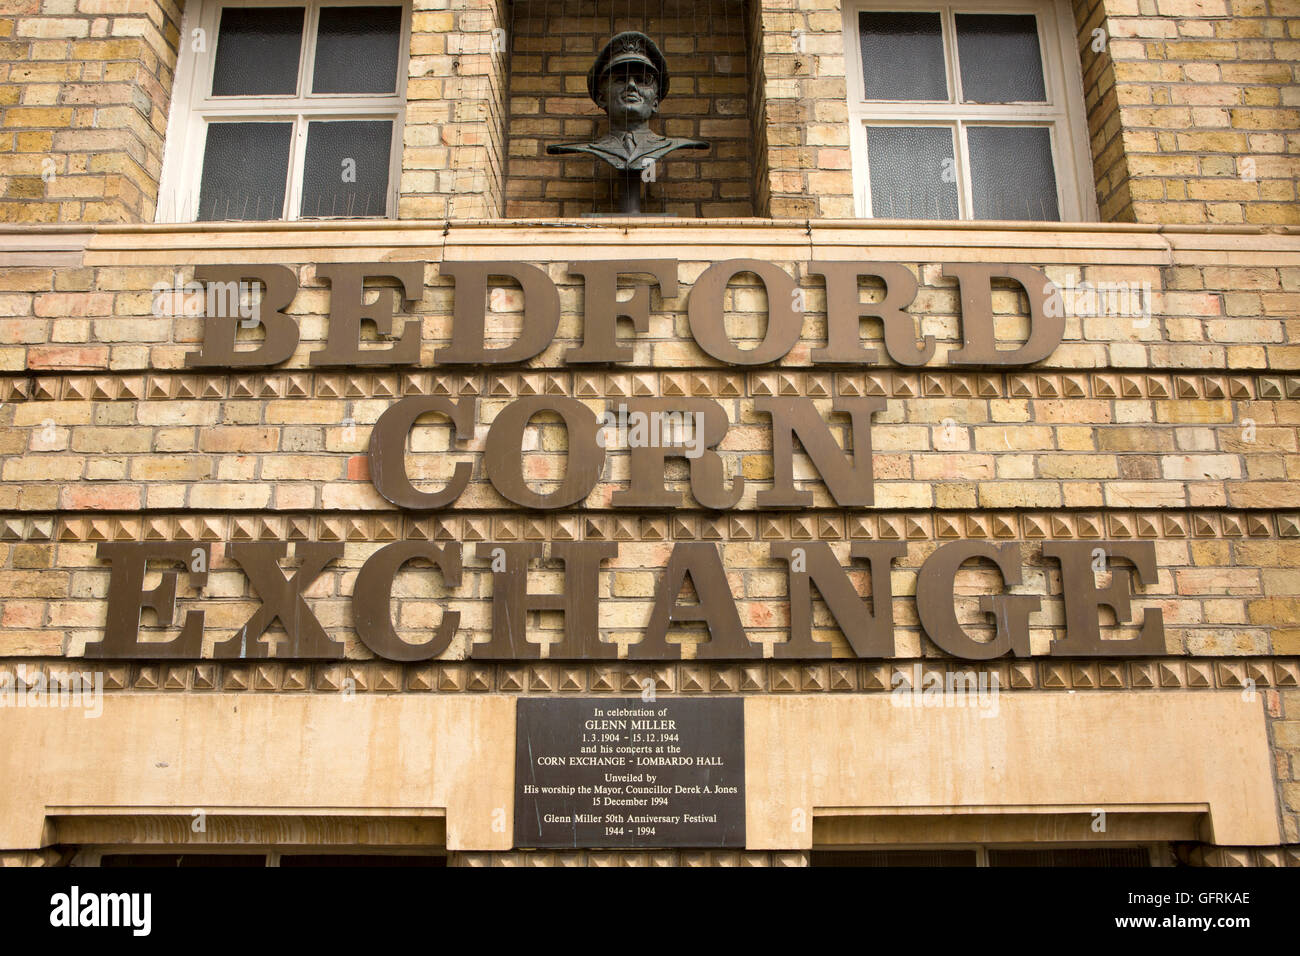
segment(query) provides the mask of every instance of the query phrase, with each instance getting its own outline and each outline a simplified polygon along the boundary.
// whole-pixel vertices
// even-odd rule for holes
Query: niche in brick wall
[[[510,51],[506,140],[505,213],[508,218],[574,217],[612,210],[613,169],[586,156],[547,156],[546,148],[550,143],[594,140],[606,131],[606,117],[588,97],[585,77],[596,55],[613,34],[635,29],[652,37],[666,56],[670,72],[670,91],[651,127],[664,135],[710,141],[710,151],[677,151],[656,170],[656,180],[646,184],[644,211],[689,217],[754,216],[752,189],[755,157],[749,115],[745,0],[514,0],[507,8]]]

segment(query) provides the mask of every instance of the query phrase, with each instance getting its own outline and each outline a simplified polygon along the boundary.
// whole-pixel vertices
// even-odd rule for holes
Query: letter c
[[[476,402],[473,397],[462,399],[458,404],[442,396],[412,396],[399,401],[386,410],[375,423],[369,443],[371,483],[386,500],[401,508],[428,510],[440,508],[453,502],[464,490],[472,475],[472,465],[467,462],[456,463],[452,478],[444,489],[434,492],[421,491],[412,484],[405,468],[405,454],[407,437],[419,416],[431,412],[441,413],[452,420],[458,440],[473,437]]]

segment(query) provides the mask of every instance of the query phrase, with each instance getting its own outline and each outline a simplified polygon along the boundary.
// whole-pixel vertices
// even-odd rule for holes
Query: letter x
[[[301,594],[332,561],[342,556],[344,549],[343,542],[297,542],[296,553],[301,565],[290,577],[286,577],[279,564],[287,552],[287,542],[259,541],[231,543],[228,554],[239,563],[263,603],[250,619],[231,637],[214,647],[214,657],[247,659],[271,657],[331,659],[344,657],[343,644],[329,637]],[[288,648],[284,654],[276,653],[274,645],[263,644],[258,640],[278,617],[288,636]]]

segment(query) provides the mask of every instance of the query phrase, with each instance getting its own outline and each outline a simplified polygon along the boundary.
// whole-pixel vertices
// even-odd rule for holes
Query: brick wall
[[[1300,22],[1294,0],[1101,0],[1081,22],[1080,47],[1089,88],[1090,117],[1102,218],[1110,221],[1271,224],[1300,222],[1296,185],[1300,170],[1300,97],[1296,71],[1300,58]],[[1099,54],[1091,50],[1091,29],[1106,31],[1106,50]]]
[[[177,54],[180,7],[171,0],[7,0],[0,8],[0,222],[136,222],[152,220],[157,197],[169,100]]]
[[[709,9],[673,0],[651,14],[592,0],[550,13],[541,0],[523,0],[507,9],[500,0],[415,0],[399,217],[412,218],[578,215],[605,201],[609,188],[587,159],[547,159],[547,142],[590,138],[600,127],[599,113],[585,96],[583,76],[599,44],[617,29],[642,26],[661,38],[678,75],[660,127],[671,135],[702,137],[715,144],[708,155],[670,160],[661,182],[649,185],[650,208],[692,216],[849,217],[853,209],[839,0],[719,0]],[[1277,224],[1299,222],[1300,91],[1295,74],[1300,42],[1293,0],[1078,0],[1074,4],[1099,207],[1103,221]],[[0,12],[0,217],[9,222],[128,222],[153,220],[181,10],[169,0],[11,0]]]
[[[414,0],[407,88],[407,102],[398,217],[403,219],[490,218],[502,216],[505,151],[504,95],[508,49],[503,41],[506,17],[504,0]]]
[[[748,115],[744,3],[740,0],[716,0],[710,3],[670,0],[647,5],[620,0],[598,0],[552,4],[537,0],[519,0],[513,6],[508,138],[507,217],[573,216],[612,209],[610,167],[587,157],[548,157],[545,148],[552,143],[591,141],[607,131],[605,116],[588,96],[585,77],[599,50],[613,34],[631,29],[647,32],[660,46],[670,66],[671,89],[651,127],[664,135],[709,141],[708,152],[678,151],[659,165],[656,181],[645,185],[645,210],[694,217],[753,216],[752,173],[755,152]]]
[[[847,91],[841,14],[839,0],[753,0],[760,26],[763,88],[755,95],[765,108],[766,182],[759,192],[768,196],[767,212],[775,218],[849,218],[854,215],[852,165],[847,118]]]
[[[228,550],[233,541],[338,542],[342,554],[305,592],[313,611],[349,658],[336,663],[218,661],[111,663],[111,690],[337,690],[345,679],[372,691],[628,692],[649,678],[666,693],[888,692],[897,668],[959,666],[921,632],[915,602],[919,565],[943,543],[964,539],[1016,544],[1026,576],[1015,592],[1043,597],[1029,624],[1034,658],[987,663],[1011,691],[1234,691],[1268,714],[1285,842],[1300,841],[1294,699],[1300,676],[1300,414],[1300,334],[1289,319],[1300,304],[1300,248],[1291,237],[1118,228],[1034,233],[1032,250],[1020,234],[934,228],[921,235],[880,228],[736,226],[724,231],[678,227],[646,233],[623,250],[630,258],[680,250],[681,296],[652,299],[652,322],[627,367],[587,370],[563,366],[562,353],[580,338],[581,288],[564,266],[588,248],[587,230],[454,229],[435,250],[424,230],[334,225],[290,230],[104,233],[59,265],[10,267],[0,278],[0,427],[0,656],[3,666],[57,669],[103,635],[109,569],[97,553],[104,542],[177,540],[211,544],[210,577],[200,594],[182,578],[181,607],[206,611],[207,653],[249,619],[260,600]],[[841,562],[856,541],[899,541],[905,550],[892,573],[895,660],[854,661],[827,606],[813,604],[812,638],[829,644],[836,661],[711,664],[692,659],[701,628],[676,630],[686,641],[682,662],[499,666],[462,660],[492,629],[492,574],[476,542],[613,541],[620,551],[598,574],[600,636],[622,645],[639,640],[672,546],[699,541],[718,547],[743,626],[754,641],[775,646],[790,634],[788,566],[772,553],[773,542],[825,543]],[[649,512],[611,508],[610,494],[628,481],[629,457],[615,441],[601,481],[583,506],[539,513],[508,504],[482,476],[483,431],[510,401],[532,393],[574,396],[595,410],[632,395],[687,395],[718,402],[731,424],[720,449],[725,473],[747,481],[739,506],[719,514],[692,504]],[[310,262],[355,260],[360,246],[371,259],[522,258],[542,264],[561,290],[562,322],[553,345],[527,366],[454,373],[433,364],[430,352],[448,342],[452,288],[430,261],[423,298],[411,310],[423,321],[423,359],[412,368],[317,370],[306,358],[323,340],[330,293]],[[1064,286],[1082,281],[1151,284],[1151,316],[1109,315],[1072,304],[1062,345],[1036,368],[999,371],[947,367],[945,357],[957,342],[957,298],[936,260],[1030,261]],[[293,266],[301,286],[292,306],[304,343],[286,364],[271,370],[201,373],[183,366],[201,336],[202,318],[163,315],[153,285],[187,279],[216,245]],[[805,272],[808,257],[858,256],[865,247],[905,262],[921,284],[912,311],[939,348],[925,369],[881,365],[834,371],[808,361],[825,336],[823,286]],[[1152,542],[1159,573],[1134,596],[1132,618],[1157,607],[1165,620],[1166,655],[1140,659],[1063,660],[1043,657],[1065,621],[1058,566],[1042,556],[1044,542]],[[709,260],[754,255],[769,257],[796,278],[807,299],[803,339],[778,367],[722,368],[695,347],[685,323],[686,294]],[[836,396],[877,395],[887,403],[872,425],[875,506],[849,509],[833,503],[802,452],[795,457],[796,484],[814,492],[813,506],[778,512],[758,507],[754,495],[772,484],[771,432],[756,400],[771,394],[808,398],[825,415]],[[422,640],[449,609],[461,612],[460,635],[441,661],[407,666],[374,660],[354,630],[351,599],[360,565],[382,545],[407,538],[466,546],[464,581],[452,589],[418,566],[401,571],[394,589],[394,626],[410,641]],[[436,422],[416,428],[406,462],[417,479],[436,486],[457,460],[475,463],[475,478],[455,505],[433,513],[396,510],[374,491],[365,454],[373,421],[401,396],[444,393],[477,400],[476,437],[456,446]],[[543,490],[564,468],[566,432],[543,421],[527,434],[526,473]],[[1002,589],[992,569],[971,566],[957,580],[959,617],[975,634],[988,633],[977,595]],[[728,295],[728,327],[739,340],[761,335],[763,294],[739,281]],[[1004,288],[994,295],[999,330],[1010,340],[1023,328],[1020,293]],[[522,304],[515,288],[490,297],[496,326],[509,329]],[[529,619],[532,641],[558,640],[564,618],[550,611]],[[558,593],[565,585],[551,560],[530,575],[534,592]],[[1224,849],[1204,862],[1282,858]],[[146,637],[171,638],[175,622],[145,622]],[[687,491],[685,470],[669,470],[669,487]],[[878,327],[866,322],[866,343],[880,346]],[[843,421],[830,417],[837,442],[846,443]],[[869,587],[861,569],[850,576],[860,594]]]
[[[1073,4],[1078,43],[1096,195],[1100,219],[1104,222],[1134,222],[1128,161],[1115,86],[1115,63],[1105,50],[1109,38],[1106,32],[1106,7],[1101,0],[1078,0]]]

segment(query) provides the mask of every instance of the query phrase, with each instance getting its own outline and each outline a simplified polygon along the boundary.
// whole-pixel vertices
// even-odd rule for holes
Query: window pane
[[[865,97],[871,100],[948,100],[948,95],[944,59],[940,13],[935,12],[861,12],[859,18]]]
[[[392,93],[396,91],[398,58],[402,11],[400,7],[325,7],[321,9],[313,79],[313,93]]]
[[[199,220],[273,220],[282,217],[292,129],[292,123],[213,123],[208,125],[200,195]]]
[[[1151,867],[1149,850],[1145,847],[1111,847],[1103,848],[990,849],[988,853],[989,867],[1075,867],[1142,868]]]
[[[138,853],[140,854],[108,854],[101,856],[101,867],[160,867],[164,868],[187,867],[264,867],[266,863],[266,854],[228,854],[224,853],[188,854]]]
[[[1035,15],[956,14],[956,28],[963,101],[981,103],[1044,102],[1046,98]]]
[[[810,866],[866,867],[977,867],[977,859],[975,850],[933,849],[894,849],[869,851],[849,850],[812,850]]]
[[[868,127],[867,134],[872,216],[878,218],[959,219],[952,130],[946,127]]]
[[[304,217],[361,217],[386,215],[392,121],[316,121],[309,122],[302,199],[300,214]]]
[[[967,131],[971,165],[974,219],[987,219],[1054,221],[1060,219],[1049,129],[1042,127],[970,126]]]
[[[305,7],[231,7],[222,9],[217,42],[212,91],[212,96],[296,94]]]

